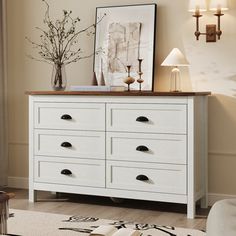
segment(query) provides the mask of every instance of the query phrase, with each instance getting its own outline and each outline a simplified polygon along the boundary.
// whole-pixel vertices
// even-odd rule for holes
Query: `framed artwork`
[[[94,70],[99,84],[104,84],[114,86],[125,86],[124,80],[128,77],[128,71],[131,77],[136,81],[131,85],[132,90],[139,90],[139,84],[137,80],[141,78],[143,81],[142,86],[142,90],[153,91],[154,65],[155,46],[156,12],[156,4],[140,4],[138,5],[127,5],[121,6],[99,7],[96,8],[96,22],[95,45]]]

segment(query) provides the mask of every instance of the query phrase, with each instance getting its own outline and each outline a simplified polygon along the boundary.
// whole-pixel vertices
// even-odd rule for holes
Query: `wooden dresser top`
[[[143,91],[141,92],[137,91],[133,91],[127,92],[129,91],[122,92],[104,91],[100,92],[102,91],[27,91],[26,94],[29,95],[71,95],[90,96],[206,96],[211,95],[211,92],[208,91],[204,92],[159,92]]]

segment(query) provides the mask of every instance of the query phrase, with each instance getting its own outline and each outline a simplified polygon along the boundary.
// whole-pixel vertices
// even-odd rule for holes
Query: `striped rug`
[[[163,226],[152,224],[142,224],[125,221],[121,221],[101,219],[94,217],[85,217],[77,215],[73,216],[57,214],[45,213],[39,212],[10,209],[11,216],[8,220],[8,235],[31,236],[88,236],[93,230],[101,225],[112,225],[118,228],[124,227],[139,230],[142,232],[142,236],[207,236],[204,232],[197,230],[192,229],[182,228],[171,226]]]

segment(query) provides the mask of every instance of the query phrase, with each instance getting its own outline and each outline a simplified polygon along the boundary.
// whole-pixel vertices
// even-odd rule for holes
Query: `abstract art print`
[[[142,90],[153,91],[154,63],[155,36],[156,4],[142,4],[138,5],[121,6],[105,7],[98,7],[96,11],[96,28],[95,49],[96,53],[94,59],[94,71],[100,84],[102,79],[106,85],[115,86],[125,86],[124,81],[127,76],[128,70],[127,68],[130,68],[130,77],[134,78],[135,82],[132,86],[131,90],[138,90],[139,88],[137,81],[140,77],[141,72],[143,82],[142,86]],[[142,62],[142,66],[140,65],[140,61]]]

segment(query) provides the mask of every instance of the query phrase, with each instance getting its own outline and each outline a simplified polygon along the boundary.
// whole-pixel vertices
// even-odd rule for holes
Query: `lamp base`
[[[181,92],[181,84],[180,71],[178,67],[174,67],[171,72],[170,83],[170,92]]]

